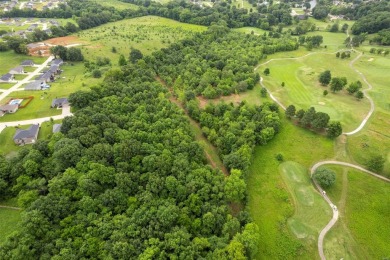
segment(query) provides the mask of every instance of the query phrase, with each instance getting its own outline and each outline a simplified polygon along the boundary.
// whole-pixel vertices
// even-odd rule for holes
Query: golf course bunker
[[[372,58],[368,59],[368,62],[372,62],[374,59],[375,58]]]
[[[300,202],[302,205],[311,206],[314,204],[314,199],[313,192],[308,188],[304,186],[299,186],[295,191],[297,198]]]
[[[287,222],[290,229],[294,234],[296,237],[300,239],[305,238],[308,236],[308,229],[301,221],[297,220],[294,218],[290,218]]]
[[[327,103],[323,102],[318,102],[319,105],[325,105]]]

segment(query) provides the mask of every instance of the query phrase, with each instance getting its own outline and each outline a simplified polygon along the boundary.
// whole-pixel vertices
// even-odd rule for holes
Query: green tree
[[[368,169],[371,171],[378,172],[382,172],[382,171],[384,167],[385,160],[383,156],[379,155],[372,155],[368,161],[367,164]]]
[[[357,92],[362,86],[361,82],[359,81],[355,81],[357,82],[352,82],[347,89],[347,90],[349,94],[353,94]]]
[[[314,107],[310,107],[305,113],[300,122],[306,127],[312,126],[311,125],[315,118],[316,112]]]
[[[67,58],[67,48],[61,45],[58,45],[50,48],[50,52],[56,57],[54,58],[60,58],[64,60],[68,59]]]
[[[359,90],[359,91],[356,92],[355,97],[359,100],[363,99],[364,97],[364,93],[363,92]]]
[[[331,81],[331,74],[330,70],[327,70],[323,72],[319,75],[319,82],[324,86],[328,85]]]
[[[347,83],[346,78],[344,77],[335,77],[331,79],[330,87],[333,93],[340,91],[344,88]]]
[[[137,49],[133,48],[132,47],[129,58],[130,62],[134,64],[139,60],[143,58],[143,55],[141,51]]]
[[[225,186],[225,193],[228,201],[235,202],[239,202],[243,200],[245,196],[246,188],[246,184],[242,176],[242,172],[241,171],[236,169],[232,169],[230,174],[227,178]]]
[[[267,95],[267,89],[263,87],[261,89],[261,95],[262,97],[266,97]]]
[[[329,91],[328,93],[328,90],[324,90],[323,93],[323,95],[324,97],[328,95]]]
[[[302,109],[298,110],[296,114],[297,118],[301,119],[300,120],[304,117],[305,113],[306,112]]]
[[[265,68],[264,72],[263,70],[264,75],[268,76],[270,73],[270,69],[269,68]]]
[[[324,167],[317,169],[314,174],[313,177],[322,188],[328,188],[332,186],[335,182],[336,181],[336,177],[335,172],[327,168],[322,168]]]
[[[84,59],[84,57],[82,53],[80,48],[70,47],[71,48],[67,49],[67,54],[65,60],[74,61],[83,61]]]
[[[314,120],[312,122],[312,126],[317,129],[319,129],[326,128],[329,122],[330,118],[328,114],[321,112],[317,112],[315,115]]]
[[[342,134],[342,127],[340,122],[336,121],[335,122],[331,122],[328,127],[327,132],[328,136],[332,138],[338,137],[338,136]]]
[[[295,116],[296,110],[295,106],[293,105],[291,105],[287,107],[285,113],[286,117],[290,119],[291,118]]]
[[[127,62],[123,54],[121,54],[119,58],[118,64],[119,66],[123,66],[127,64]]]

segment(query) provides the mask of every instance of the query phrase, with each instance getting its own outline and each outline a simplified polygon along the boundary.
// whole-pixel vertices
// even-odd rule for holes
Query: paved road
[[[27,120],[19,121],[6,122],[0,123],[0,134],[6,127],[10,127],[22,125],[41,124],[44,122],[50,121],[51,117],[53,120],[57,120],[62,119],[68,116],[72,116],[74,115],[70,112],[70,108],[69,106],[62,108],[62,113],[63,114],[49,117],[47,117],[32,119]]]
[[[13,86],[9,89],[5,90],[4,92],[0,94],[0,102],[14,91],[17,91],[18,88],[24,84],[28,83],[31,79],[37,76],[49,63],[53,58],[54,60],[54,56],[50,56],[43,64],[39,65],[35,71],[31,73],[30,73],[22,80],[18,82]]]

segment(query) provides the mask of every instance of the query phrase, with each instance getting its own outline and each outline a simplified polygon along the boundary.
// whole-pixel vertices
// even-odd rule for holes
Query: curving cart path
[[[353,66],[356,61],[364,54],[352,48],[349,50],[359,53],[349,64],[350,68],[360,75],[364,82],[367,84],[368,88],[364,89],[363,92],[365,96],[370,102],[370,109],[367,115],[363,119],[360,125],[354,130],[350,132],[345,132],[342,134],[349,136],[353,135],[357,133],[362,130],[372,115],[375,109],[375,105],[372,99],[367,92],[373,88],[366,78],[364,74],[359,71]],[[333,213],[332,219],[329,222],[321,231],[318,240],[318,251],[321,259],[324,260],[326,259],[323,248],[323,241],[327,233],[334,225],[338,221],[339,213],[336,206],[329,198],[324,191],[312,177],[312,179],[314,184],[319,191],[322,196],[332,209]],[[358,165],[350,163],[332,160],[327,160],[318,162],[311,167],[310,171],[311,177],[318,167],[325,165],[339,165],[356,169],[364,172],[370,175],[390,183],[390,179],[387,178],[370,171]],[[288,58],[279,58],[271,59],[263,63],[256,66],[254,70],[256,70],[261,66],[269,63],[276,60],[289,60],[300,59],[310,55],[313,55],[319,53],[326,53],[324,52],[313,52],[300,57]],[[264,78],[260,77],[260,85],[267,90],[269,94],[271,99],[275,102],[284,110],[286,110],[286,107],[270,93],[263,83],[263,79]],[[326,54],[332,54],[331,52]]]

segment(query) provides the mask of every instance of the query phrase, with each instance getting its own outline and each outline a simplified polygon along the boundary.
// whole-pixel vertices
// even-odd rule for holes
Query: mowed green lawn
[[[317,241],[307,237],[315,235],[320,227],[326,224],[329,219],[318,217],[318,223],[315,223],[316,213],[321,212],[326,215],[328,210],[315,194],[310,185],[309,176],[306,170],[317,161],[333,157],[333,141],[296,126],[289,122],[282,115],[282,128],[275,138],[265,146],[256,147],[251,166],[246,180],[248,189],[248,208],[254,221],[259,227],[261,240],[257,259],[312,259],[317,257]],[[285,164],[286,172],[284,176],[280,164],[274,157],[279,153],[284,156],[285,161],[293,161],[294,168],[288,168],[289,164]],[[293,171],[299,181],[292,181],[288,171]],[[305,239],[297,237],[306,235]],[[314,204],[308,207],[312,200]],[[308,222],[308,227],[302,224]],[[304,209],[308,211],[305,216]]]
[[[273,94],[278,99],[286,106],[293,104],[299,109],[307,109],[313,106],[318,111],[324,112],[329,114],[331,120],[341,121],[344,131],[349,131],[356,128],[369,110],[369,103],[367,99],[359,101],[344,90],[334,94],[330,91],[330,87],[322,87],[318,81],[318,77],[321,72],[328,69],[331,71],[333,77],[337,77],[346,76],[349,83],[358,80],[362,80],[348,65],[350,59],[345,60],[337,59],[334,54],[315,53],[311,55],[297,59],[291,60],[276,60],[264,65],[260,66],[258,70],[261,74],[264,69],[268,67],[271,72],[269,76],[263,76],[265,85]],[[328,90],[329,94],[324,97],[323,90]],[[281,82],[285,82],[285,87],[281,87]]]
[[[390,70],[390,57],[385,57],[378,55],[365,54],[355,65],[357,69],[365,75],[367,79],[374,88],[368,93],[373,99],[376,107],[376,111],[366,127],[361,132],[356,135],[349,137],[348,142],[348,150],[356,161],[361,164],[365,164],[369,159],[371,155],[378,154],[382,155],[386,160],[383,174],[390,177],[390,94],[390,90],[388,77],[388,73]]]
[[[338,207],[340,214],[339,221],[326,237],[324,245],[325,254],[328,259],[386,259],[390,257],[390,248],[388,245],[388,240],[390,236],[390,220],[388,216],[390,215],[390,184],[356,170],[343,167],[334,166],[330,167],[337,172],[336,183],[328,192],[329,196]]]
[[[83,53],[88,59],[92,60],[98,57],[107,57],[111,59],[113,64],[118,64],[119,54],[123,54],[127,59],[132,48],[140,49],[143,54],[149,54],[162,48],[168,46],[172,43],[207,29],[203,26],[187,24],[164,18],[152,16],[146,16],[137,18],[124,20],[107,24],[91,29],[79,32],[77,35],[80,39],[92,43],[82,46]],[[112,52],[112,47],[116,48],[117,53]]]
[[[4,52],[0,52],[0,65],[1,63],[0,70],[0,76],[9,72],[9,70],[20,65],[21,62],[28,59],[33,60],[36,64],[40,64],[44,62],[46,59],[45,57],[34,57],[25,55],[17,54],[16,54],[12,51],[8,51]],[[0,83],[0,89],[2,85]]]

